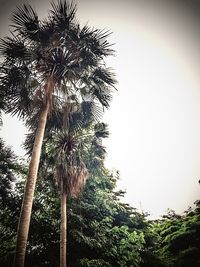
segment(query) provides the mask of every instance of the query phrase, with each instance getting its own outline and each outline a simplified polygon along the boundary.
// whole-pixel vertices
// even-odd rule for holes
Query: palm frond
[[[24,144],[23,142],[23,147],[26,151],[26,155],[31,156],[32,151],[35,138],[35,132],[37,131],[31,131],[33,132],[28,132],[30,133],[26,134]]]
[[[4,125],[3,124],[2,115],[2,111],[5,111],[7,106],[7,102],[5,98],[6,96],[6,92],[5,92],[3,87],[1,85],[1,78],[0,80],[0,126]]]
[[[92,120],[93,118],[93,121],[97,121],[98,122],[101,118],[103,113],[102,112],[102,108],[101,108],[93,101],[83,101],[81,104],[83,114],[85,121],[89,121],[91,117]]]
[[[111,68],[107,68],[99,67],[95,69],[92,75],[94,82],[97,83],[101,82],[107,84],[109,86],[115,87],[114,86],[117,82],[115,78],[115,74],[112,72]]]
[[[65,78],[71,80],[76,80],[77,75],[76,74],[79,66],[77,63],[79,59],[80,58],[76,57],[75,52],[71,51],[67,50],[69,49],[60,48],[56,48],[52,50],[51,51],[51,56],[48,63],[49,65],[49,69],[50,75],[53,75],[59,78],[67,77]]]
[[[58,111],[60,110],[53,109],[48,118],[47,124],[46,127],[46,131],[50,132],[51,131],[58,131],[62,128],[63,122],[63,116],[62,112]]]
[[[63,153],[66,154],[66,157],[70,156],[71,153],[77,149],[78,144],[76,139],[77,138],[72,135],[65,132],[61,132],[57,134],[56,139],[56,151],[60,151],[62,155]]]
[[[30,38],[30,40],[36,40],[37,38],[37,34],[39,30],[39,20],[37,15],[33,8],[28,4],[25,4],[22,6],[17,7],[17,9],[12,15],[11,20],[13,23],[11,26],[19,33],[23,36],[26,37]]]
[[[40,23],[37,35],[39,43],[41,44],[41,48],[44,48],[52,44],[53,42],[53,38],[56,31],[55,26],[53,22],[46,19],[45,19],[40,22]]]
[[[52,105],[53,107],[50,112],[48,118],[46,125],[45,132],[50,133],[55,131],[55,132],[59,131],[62,128],[63,124],[63,114],[62,109],[59,102],[58,101],[57,97],[53,96],[52,99]],[[42,106],[43,108],[43,101],[40,101],[38,100],[35,107],[31,114],[29,114],[29,118],[26,120],[25,125],[31,130],[32,130],[36,129],[38,124],[39,118],[41,111]]]
[[[80,112],[74,112],[69,115],[69,125],[68,129],[70,133],[75,134],[81,131],[81,129],[85,126],[86,122],[84,119],[83,114]]]
[[[116,90],[115,85],[117,82],[114,74],[111,70],[110,68],[97,67],[88,75],[82,75],[81,77],[81,81],[84,86],[85,84],[84,91],[84,96],[90,95],[90,97],[92,96],[101,103],[103,107],[109,107],[109,105],[112,99],[113,88]]]
[[[57,27],[61,30],[65,29],[69,29],[69,24],[73,22],[77,10],[77,6],[73,2],[69,3],[68,3],[64,0],[58,0],[57,3],[53,2],[51,3],[52,7],[51,14],[51,19],[56,23]]]
[[[109,105],[112,99],[112,88],[116,88],[114,86],[116,83],[116,79],[115,81],[114,74],[108,68],[104,68],[100,67],[101,68],[96,68],[95,70],[90,77],[90,80],[92,80],[92,84],[93,84],[91,92],[96,99],[101,103],[103,107],[109,107]]]
[[[104,146],[102,144],[102,138],[98,137],[98,138],[95,136],[92,141],[92,150],[94,154],[94,156],[98,157],[102,159],[104,159],[104,158],[106,154],[106,150]]]
[[[112,55],[114,54],[114,50],[109,47],[113,46],[105,39],[111,35],[111,32],[107,30],[92,29],[86,25],[85,25],[80,32],[80,34],[81,40],[87,50],[91,52],[92,54],[101,59],[105,56]]]
[[[30,74],[29,70],[26,66],[22,66],[18,67],[12,64],[6,64],[4,67],[4,64],[1,68],[1,87],[2,87],[6,88],[8,93],[14,93],[15,89],[19,86],[26,83],[27,81],[27,79]]]
[[[109,134],[108,127],[108,125],[102,122],[100,123],[95,124],[94,129],[94,133],[97,138],[108,138]]]
[[[101,85],[96,84],[92,89],[91,92],[96,99],[103,105],[101,106],[108,108],[110,105],[110,103],[112,99],[112,94],[111,90],[107,87],[103,85],[99,86]]]
[[[27,67],[25,66],[19,67],[13,66],[3,67],[3,73],[4,73],[1,78],[1,89],[6,92],[6,94],[5,99],[7,103],[7,107],[6,112],[10,112],[13,115],[19,115],[19,117],[23,118],[27,116],[32,112],[33,104],[33,97],[34,93],[37,88],[37,85],[33,87],[32,81],[30,77],[31,73]]]
[[[9,99],[8,104],[9,105],[7,109],[6,110],[7,113],[11,113],[12,117],[16,115],[20,118],[24,119],[28,117],[31,113],[33,109],[32,103],[29,92],[26,89],[22,88],[18,94],[13,95],[12,99]]]
[[[94,121],[98,122],[102,116],[102,108],[97,105],[94,101],[90,100],[91,101],[83,101],[80,103],[67,103],[68,107],[66,111],[63,114],[64,123],[63,124],[63,129],[68,131],[68,133],[73,134],[77,134],[90,125]]]
[[[29,55],[28,51],[23,41],[16,37],[12,38],[11,37],[7,37],[5,38],[0,40],[0,54],[4,56],[6,59],[7,60],[19,60],[24,61],[28,60],[30,56]]]

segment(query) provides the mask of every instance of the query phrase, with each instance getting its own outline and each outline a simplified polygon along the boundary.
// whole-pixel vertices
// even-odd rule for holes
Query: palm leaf
[[[14,23],[11,25],[15,30],[16,31],[23,35],[22,36],[30,38],[30,40],[36,40],[37,38],[37,34],[39,30],[39,20],[37,15],[33,8],[28,4],[25,4],[22,6],[17,7],[17,9],[12,15],[11,21]]]
[[[47,62],[50,74],[60,78],[66,77],[66,79],[72,80],[76,80],[77,76],[76,74],[79,66],[77,63],[79,59],[79,58],[76,57],[74,52],[64,48],[56,48],[52,50],[51,51],[51,57],[49,57],[49,62]]]
[[[103,107],[109,107],[109,103],[111,102],[112,98],[113,88],[115,88],[115,86],[114,86],[117,82],[115,78],[115,76],[109,68],[98,67],[98,68],[93,69],[93,70],[88,76],[87,74],[82,76],[81,79],[82,84],[84,91],[85,96],[90,95],[101,103]],[[84,85],[86,86],[84,88],[83,84]]]
[[[37,131],[31,131],[33,132],[28,132],[30,133],[26,134],[24,144],[23,142],[23,147],[26,151],[26,155],[31,156],[32,151],[35,138],[35,132]]]
[[[107,68],[99,67],[95,69],[92,75],[92,77],[95,83],[100,83],[98,82],[102,83],[100,82],[107,84],[109,86],[115,87],[114,86],[116,83],[115,75],[114,74],[110,68]]]
[[[108,127],[108,125],[104,123],[97,123],[96,125],[95,123],[94,130],[95,136],[98,138],[108,138],[109,134]]]
[[[8,60],[18,60],[18,59],[23,61],[28,60],[30,56],[29,55],[28,51],[23,41],[16,37],[12,38],[11,37],[7,37],[5,38],[0,40],[0,53]]]
[[[18,116],[24,118],[27,116],[32,112],[33,106],[33,99],[34,93],[37,89],[37,85],[36,83],[34,87],[30,78],[31,74],[29,70],[26,66],[19,67],[13,66],[8,67],[6,68],[2,68],[4,73],[1,78],[1,90],[6,92],[6,94],[5,99],[7,103],[7,107],[6,112],[10,112],[13,115],[20,115]]]
[[[41,48],[44,48],[50,45],[52,45],[53,39],[53,37],[55,33],[56,32],[54,23],[53,22],[46,19],[45,19],[41,21],[40,22],[37,34],[35,37],[39,42],[41,46]]]
[[[68,3],[66,1],[58,0],[57,3],[53,2],[51,3],[52,7],[51,14],[51,19],[55,22],[57,26],[60,30],[67,29],[69,28],[69,24],[72,23],[75,17],[75,14],[77,9],[76,4],[72,3],[74,2]]]
[[[81,106],[85,122],[86,121],[91,121],[91,119],[94,121],[98,122],[101,119],[103,112],[102,113],[102,108],[97,105],[94,101],[83,101],[81,104]]]
[[[86,27],[85,25],[80,33],[81,40],[85,43],[85,47],[92,53],[98,57],[102,59],[104,56],[113,55],[114,51],[114,50],[109,47],[113,46],[105,39],[110,36],[111,32],[107,30],[103,30],[95,29],[96,30],[90,29],[86,24]]]

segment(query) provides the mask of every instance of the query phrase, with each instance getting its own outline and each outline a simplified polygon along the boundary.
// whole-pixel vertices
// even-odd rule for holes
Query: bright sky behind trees
[[[117,56],[109,60],[107,64],[114,68],[118,82],[117,88],[109,111],[106,112],[104,119],[109,125],[111,135],[106,143],[108,154],[106,164],[120,171],[121,177],[119,187],[127,190],[126,200],[133,206],[141,208],[146,211],[150,211],[153,217],[160,215],[168,208],[174,209],[178,212],[182,212],[200,196],[200,189],[198,183],[200,176],[200,65],[199,47],[200,43],[200,35],[198,14],[200,9],[199,5],[191,6],[198,1],[153,1],[149,0],[143,1],[123,1],[115,0],[105,1],[79,0],[77,16],[82,23],[86,22],[94,27],[110,29],[113,33],[110,39]],[[9,145],[17,144],[15,150],[19,151],[17,147],[23,140],[24,129],[12,120],[4,119],[4,126],[0,133]],[[0,28],[1,36],[7,35],[10,14],[22,0],[16,1],[1,1]],[[42,17],[48,9],[49,1],[42,1],[32,0],[31,3]]]

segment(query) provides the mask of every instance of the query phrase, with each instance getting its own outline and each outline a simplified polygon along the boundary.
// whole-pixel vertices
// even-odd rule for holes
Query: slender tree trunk
[[[49,103],[47,100],[47,103],[41,112],[39,120],[38,127],[36,132],[35,139],[32,152],[32,155],[29,167],[29,171],[25,187],[24,196],[21,211],[18,227],[17,236],[16,255],[15,253],[14,267],[23,267],[25,261],[26,247],[30,222],[32,208],[33,200],[34,193],[38,170],[41,151],[45,128],[49,109]]]
[[[61,216],[60,233],[60,267],[66,267],[67,265],[66,261],[67,255],[66,256],[67,244],[67,197],[66,190],[65,190],[63,185],[63,181],[61,181]]]
[[[33,146],[31,160],[29,166],[29,170],[27,178],[25,187],[23,201],[19,221],[17,233],[17,240],[15,257],[14,262],[14,267],[24,267],[26,250],[27,241],[31,215],[33,200],[38,170],[39,164],[42,145],[48,114],[52,98],[52,93],[54,88],[55,82],[53,77],[48,77],[44,89],[46,95],[45,102],[46,102],[41,110],[41,113],[39,119],[38,125],[35,136],[34,144]]]

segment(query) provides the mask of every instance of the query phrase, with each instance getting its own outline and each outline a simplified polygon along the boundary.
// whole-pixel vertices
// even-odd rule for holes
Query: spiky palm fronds
[[[12,151],[10,147],[6,147],[5,143],[1,137],[0,140],[0,173],[1,175],[3,174],[7,174],[5,173],[9,170],[7,170],[7,166],[8,164],[10,169],[11,167],[11,169],[15,167],[14,161],[16,158],[16,156]]]
[[[12,26],[18,33],[28,38],[35,40],[34,36],[35,37],[39,30],[39,20],[37,15],[34,9],[28,4],[24,4],[23,6],[19,7],[17,7],[17,9],[13,14],[11,19],[13,23]]]
[[[62,131],[52,137],[55,149],[56,159],[56,175],[57,183],[59,180],[59,184],[63,183],[66,187],[68,194],[72,196],[76,196],[82,189],[88,175],[87,170],[87,166],[86,162],[90,161],[88,163],[99,167],[102,163],[105,157],[106,151],[102,143],[102,138],[108,137],[108,132],[106,123],[98,123],[87,128],[83,129],[77,133],[73,132],[69,133],[69,132]]]
[[[80,103],[76,101],[71,101],[73,102],[67,102],[65,103],[60,111],[58,111],[59,116],[62,117],[62,124],[60,124],[60,128],[56,128],[59,129],[63,128],[63,130],[70,134],[75,135],[79,134],[82,130],[87,128],[89,126],[95,122],[99,122],[102,116],[102,108],[92,101],[83,101]],[[52,113],[52,124],[53,126],[55,116]],[[49,124],[51,124],[50,121]]]
[[[103,123],[99,123],[95,124],[94,129],[95,137],[96,135],[97,139],[102,138],[108,138],[109,134],[108,127],[108,125],[102,122]]]
[[[73,23],[75,18],[75,13],[76,15],[77,8],[76,4],[72,2],[68,4],[65,1],[59,0],[56,5],[55,2],[52,2],[52,9],[50,12],[51,16],[50,16],[59,29],[69,29],[70,23]]]
[[[63,188],[67,193],[68,197],[72,196],[77,197],[82,190],[84,186],[86,180],[88,176],[88,172],[86,167],[81,156],[80,150],[80,146],[81,140],[80,136],[69,133],[62,131],[53,137],[54,143],[54,147],[56,156],[55,171],[55,177],[57,182],[60,187],[62,182]]]
[[[84,41],[85,46],[89,49],[81,51],[84,53],[86,53],[85,55],[89,56],[90,52],[91,53],[101,58],[105,57],[103,56],[113,55],[114,51],[109,47],[113,46],[106,40],[111,34],[111,32],[107,30],[93,29],[91,28],[87,25],[85,25],[82,29],[81,27],[79,33],[81,40],[85,40]]]
[[[1,92],[3,95],[4,102],[7,102],[6,107],[7,107],[5,111],[10,113],[13,115],[17,115],[21,118],[25,118],[33,112],[35,106],[39,107],[38,106],[36,101],[39,87],[39,84],[35,77],[31,75],[29,68],[25,66],[18,67],[9,63],[8,65],[1,68],[0,87]]]
[[[98,101],[97,102],[101,103],[102,106],[108,108],[112,98],[113,89],[117,89],[115,87],[116,81],[114,77],[114,75],[111,69],[109,68],[98,67],[93,70],[89,75],[85,74],[87,75],[81,77],[81,81],[86,85],[85,89],[84,94],[89,96],[93,99]]]
[[[11,37],[6,37],[3,39],[1,39],[0,54],[9,59],[9,61],[19,60],[28,60],[30,57],[27,47],[25,45],[24,40],[20,39],[18,36],[15,36]]]

